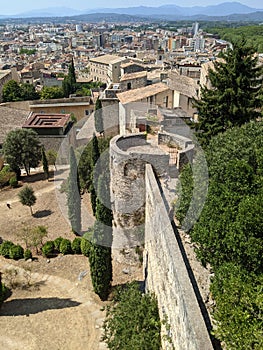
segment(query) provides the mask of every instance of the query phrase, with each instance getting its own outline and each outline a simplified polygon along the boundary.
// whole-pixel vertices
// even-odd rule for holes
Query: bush
[[[81,252],[84,256],[89,257],[90,252],[91,248],[91,242],[87,239],[83,237],[82,236],[80,246]]]
[[[16,177],[16,174],[10,170],[10,166],[8,165],[7,165],[3,167],[3,168],[0,172],[0,186],[7,186],[9,183],[11,178]]]
[[[1,255],[6,258],[10,258],[10,250],[14,245],[13,243],[9,241],[7,241],[3,242],[0,246],[0,255]]]
[[[27,260],[32,258],[32,254],[31,250],[27,249],[24,251],[24,259]]]
[[[23,258],[24,256],[24,250],[22,246],[18,245],[13,245],[12,247],[11,245],[9,252],[9,256],[11,259],[18,260]]]
[[[9,181],[9,185],[14,188],[16,188],[18,186],[18,182],[16,176],[12,176]]]
[[[81,242],[81,238],[77,237],[72,241],[71,246],[72,252],[75,254],[81,254],[81,246],[80,248]]]
[[[52,241],[48,241],[43,245],[42,250],[43,255],[47,257],[53,254],[54,250],[54,242]]]
[[[60,245],[63,239],[62,237],[59,237],[57,238],[53,241],[54,245],[54,249],[58,251],[60,251]]]
[[[72,253],[71,247],[71,243],[70,240],[66,239],[63,239],[60,244],[59,251],[64,255]]]

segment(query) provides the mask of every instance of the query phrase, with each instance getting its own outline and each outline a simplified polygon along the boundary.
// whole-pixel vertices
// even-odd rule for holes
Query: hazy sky
[[[175,4],[181,6],[192,6],[196,5],[200,6],[213,5],[229,1],[230,2],[232,0],[162,0],[110,0],[112,1],[104,0],[97,0],[93,2],[85,0],[55,0],[57,1],[51,0],[7,0],[1,0],[0,15],[8,15],[20,13],[35,9],[42,9],[50,7],[58,7],[63,6],[79,10],[104,7],[124,7],[141,5],[150,6],[157,6],[165,4]],[[263,8],[262,0],[234,0],[251,7],[258,8]]]

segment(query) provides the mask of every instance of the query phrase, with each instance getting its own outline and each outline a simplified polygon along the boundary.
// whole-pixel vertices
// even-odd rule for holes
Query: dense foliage
[[[56,99],[63,98],[64,96],[64,92],[62,88],[57,86],[48,87],[44,86],[46,87],[43,87],[40,93],[40,99],[43,100],[52,99]]]
[[[11,130],[7,135],[4,142],[3,147],[4,154],[6,161],[10,166],[11,170],[18,172],[19,168],[24,167],[28,176],[30,173],[30,168],[33,167],[33,168],[37,167],[41,158],[41,147],[40,142],[38,136],[34,130],[30,129],[20,128],[22,129]]]
[[[103,328],[104,328],[104,334],[103,339],[107,344],[109,349],[115,350],[119,349],[126,350],[134,349],[132,350],[159,350],[161,347],[161,338],[160,334],[161,328],[161,323],[159,318],[158,307],[156,299],[152,294],[143,294],[139,289],[137,284],[133,283],[125,287],[125,289],[118,289],[113,303],[107,307],[107,313]]]
[[[247,42],[250,46],[254,47],[257,52],[262,53],[263,51],[263,29],[262,25],[258,25],[240,26],[233,28],[227,28],[225,25],[220,28],[216,27],[214,28],[210,28],[209,31],[211,32],[219,35],[221,39],[226,40],[230,42],[233,42],[244,37],[246,38]]]
[[[11,102],[29,100],[35,100],[39,99],[39,95],[36,91],[34,86],[31,84],[24,83],[18,84],[15,80],[11,80],[4,84],[3,89],[3,101],[6,102]]]
[[[211,291],[216,303],[214,314],[216,321],[215,334],[226,343],[228,349],[261,349],[263,337],[262,330],[263,321],[262,317],[263,305],[262,299],[263,255],[262,235],[263,231],[263,206],[263,145],[262,140],[263,122],[250,122],[240,127],[236,127],[212,138],[206,151],[206,158],[209,169],[209,189],[206,203],[198,221],[190,232],[191,237],[197,247],[197,255],[204,265],[208,263],[212,266],[215,275],[212,281]],[[182,199],[182,210],[180,214],[185,213],[184,209],[190,201],[192,194],[192,184],[189,180],[191,173],[188,168],[181,175],[185,188],[185,195]],[[183,220],[183,215],[179,218]]]
[[[229,48],[226,52],[221,54],[221,60],[214,62],[214,69],[210,69],[208,77],[212,87],[205,86],[201,88],[201,99],[195,101],[195,106],[198,110],[198,123],[196,127],[201,144],[208,143],[211,137],[234,126],[240,126],[250,120],[256,119],[260,114],[259,110],[262,105],[262,67],[258,66],[258,57],[254,55],[255,51],[251,47],[247,46],[244,39],[239,42],[233,43],[233,48]]]

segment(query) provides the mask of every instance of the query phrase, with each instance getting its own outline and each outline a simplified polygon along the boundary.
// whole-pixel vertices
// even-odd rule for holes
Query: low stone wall
[[[169,327],[163,326],[163,334],[167,336],[170,341],[163,339],[163,349],[188,350],[212,350],[213,347],[198,303],[178,244],[161,194],[151,165],[146,165],[145,190],[146,201],[145,236],[145,244],[144,265],[146,289],[148,291],[154,292],[158,300],[159,311],[161,319],[166,319]]]

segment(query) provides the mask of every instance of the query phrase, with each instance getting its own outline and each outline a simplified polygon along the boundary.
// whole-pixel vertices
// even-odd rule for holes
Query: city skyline
[[[57,0],[55,4],[53,0],[48,0],[35,2],[34,0],[27,0],[23,2],[19,0],[13,0],[11,4],[7,2],[1,5],[1,10],[0,15],[13,15],[22,13],[27,12],[33,10],[44,9],[54,7],[66,7],[71,8],[75,10],[92,10],[105,7],[105,8],[124,7],[147,6],[151,7],[152,6],[157,7],[163,5],[172,4],[183,7],[202,6],[216,5],[221,3],[228,2],[223,0],[200,0],[197,4],[196,0],[186,0],[182,3],[178,0],[174,1],[168,0],[157,0],[153,1],[149,0],[139,0],[141,1],[127,0],[124,5],[123,0],[115,0],[110,3],[105,0],[98,0],[95,5],[91,5],[90,2],[80,1],[82,0],[75,0],[72,4],[72,0]],[[236,1],[242,4],[254,8],[263,9],[262,0],[243,0],[239,1]]]

